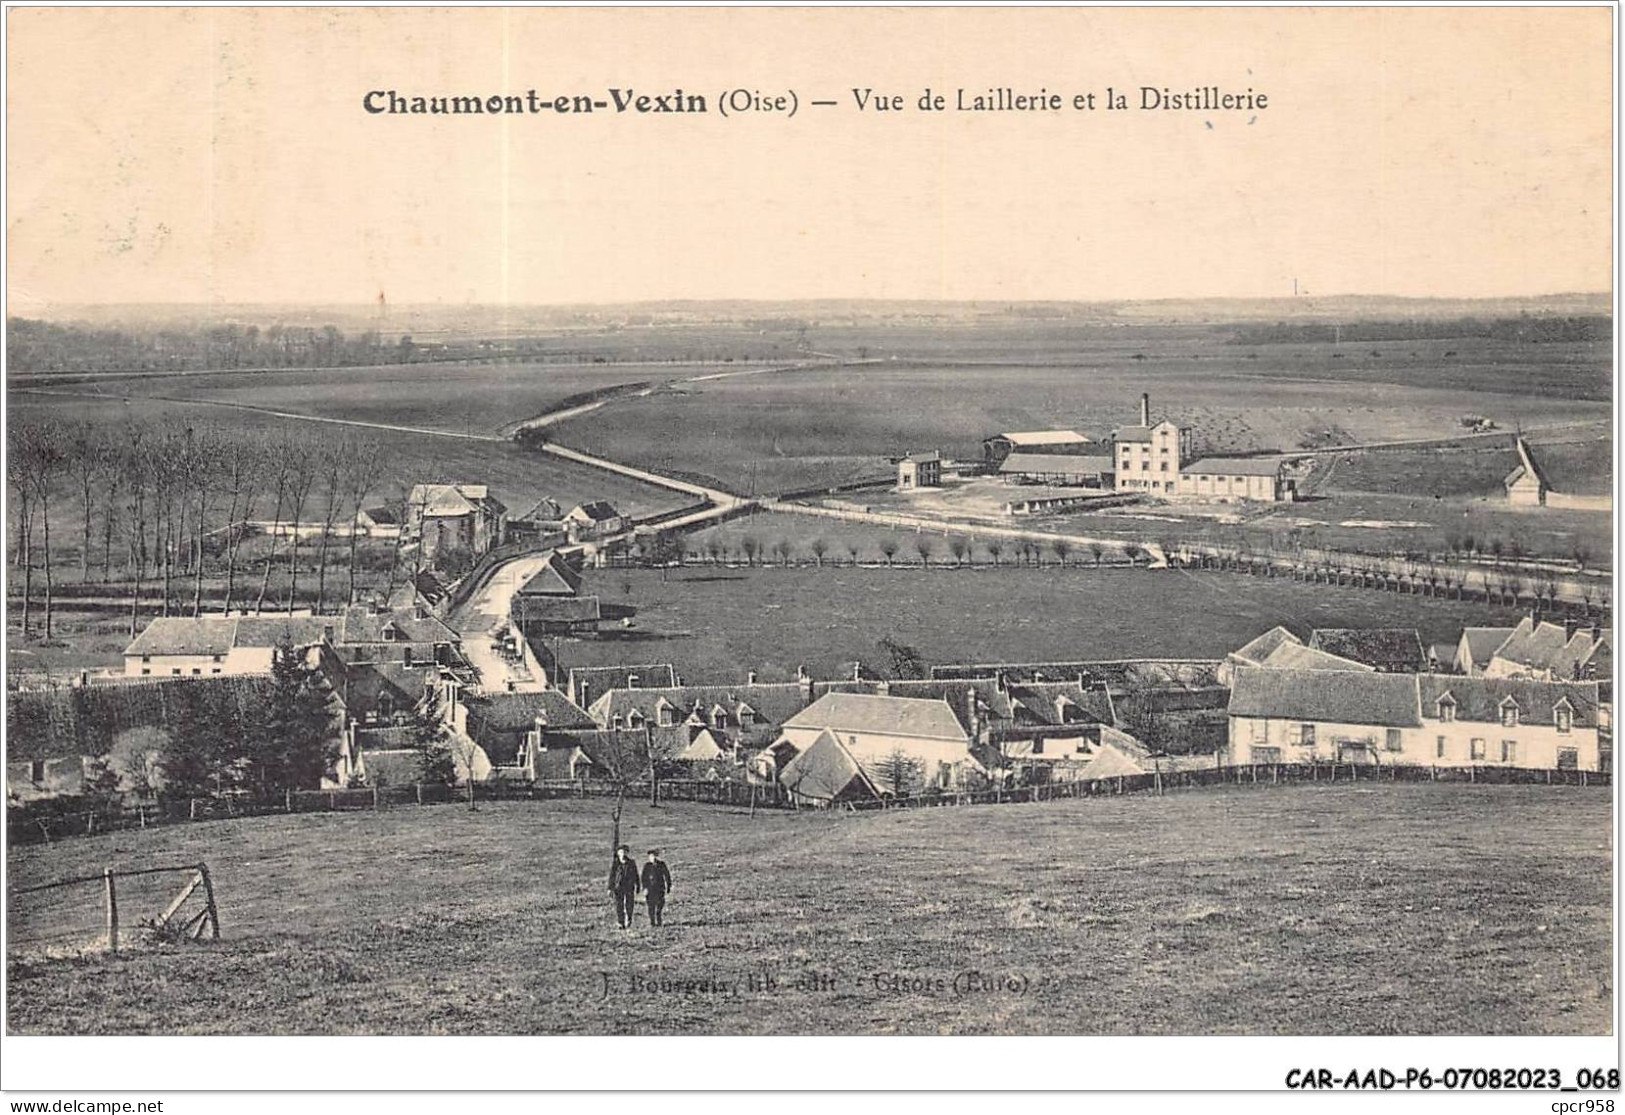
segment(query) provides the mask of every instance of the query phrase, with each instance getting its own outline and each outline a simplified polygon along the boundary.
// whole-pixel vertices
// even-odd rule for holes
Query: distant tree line
[[[134,371],[177,371],[231,369],[359,366],[411,362],[419,353],[410,336],[387,340],[374,331],[348,336],[333,325],[318,327],[272,325],[262,330],[259,326],[234,324],[143,330],[93,327],[11,317],[8,322],[7,355],[11,370],[18,373]]]
[[[221,615],[244,607],[294,609],[299,593],[301,550],[314,567],[314,594],[305,594],[317,612],[355,601],[362,563],[379,557],[359,552],[359,537],[350,527],[381,485],[385,463],[379,442],[358,433],[313,436],[282,429],[261,432],[168,419],[107,424],[45,420],[14,420],[9,430],[6,477],[10,493],[9,556],[15,570],[12,594],[20,583],[20,624],[26,636],[38,621],[45,636],[51,638],[55,597],[65,581],[89,594],[114,597],[87,585],[125,585],[132,637],[140,628],[145,600],[158,593],[158,615],[201,615],[206,583]],[[269,523],[267,543],[245,550],[249,521]],[[401,557],[399,539],[391,544],[386,594],[393,591]],[[272,593],[273,565],[288,571],[286,594],[280,599]],[[392,502],[398,522],[406,513],[403,494]],[[284,529],[304,521],[305,531]]]
[[[1527,343],[1611,342],[1612,326],[1607,316],[1553,316],[1524,314],[1514,318],[1389,321],[1315,322],[1283,322],[1235,327],[1231,343],[1242,345],[1345,342],[1412,341],[1475,338]]]

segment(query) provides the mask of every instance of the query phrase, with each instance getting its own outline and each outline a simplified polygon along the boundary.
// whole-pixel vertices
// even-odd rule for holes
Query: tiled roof
[[[1481,668],[1489,663],[1497,651],[1514,632],[1516,628],[1494,627],[1465,627],[1462,638],[1466,643],[1469,656],[1474,666]]]
[[[1283,643],[1264,659],[1261,665],[1277,669],[1304,669],[1373,671],[1375,667],[1314,648],[1295,643]]]
[[[624,724],[630,724],[634,710],[648,725],[658,726],[663,701],[680,723],[688,718],[697,704],[708,726],[712,726],[712,710],[720,707],[724,713],[724,727],[743,729],[748,738],[773,734],[779,726],[802,709],[805,703],[802,689],[797,682],[730,685],[651,687],[612,689],[595,698],[590,707],[593,718],[601,726],[610,727],[619,716]],[[742,706],[748,706],[757,722],[747,729],[737,720]]]
[[[930,451],[912,452],[905,455],[901,460],[918,464],[939,462],[942,454],[937,450]]]
[[[156,617],[126,649],[125,655],[223,655],[234,647],[274,647],[286,643],[297,647],[312,645],[322,639],[324,623],[319,617],[277,616],[238,617],[204,616],[200,617]]]
[[[1233,716],[1398,727],[1420,727],[1416,675],[1313,670],[1283,670],[1241,666],[1235,672],[1228,712]]]
[[[1550,671],[1555,680],[1569,679],[1606,648],[1611,656],[1609,632],[1603,632],[1594,638],[1589,629],[1576,630],[1571,636],[1563,625],[1545,622],[1536,625],[1529,617],[1525,617],[1496,651],[1492,658],[1534,671]]]
[[[1419,633],[1415,629],[1397,628],[1324,628],[1313,631],[1309,644],[1311,648],[1370,665],[1389,672],[1426,672],[1427,658]]]
[[[832,692],[826,694],[785,722],[784,727],[810,727],[827,728],[840,733],[872,733],[930,739],[966,741],[966,734],[946,701],[938,700]]]
[[[582,582],[580,574],[555,550],[548,553],[541,568],[519,588],[518,593],[523,596],[548,595],[557,596],[574,596],[579,593]]]
[[[881,792],[859,762],[831,731],[825,729],[807,749],[801,751],[779,771],[778,782],[799,797],[827,801],[842,800],[849,797],[879,797]]]
[[[1445,676],[1433,675],[1420,678],[1421,707],[1426,717],[1437,718],[1439,701],[1448,694],[1455,706],[1455,718],[1459,721],[1469,721],[1500,725],[1502,704],[1508,697],[1517,703],[1520,723],[1554,726],[1554,708],[1565,698],[1573,710],[1573,723],[1581,728],[1597,726],[1598,687],[1595,682],[1548,682],[1519,678],[1496,678]]]
[[[584,516],[596,522],[601,522],[616,518],[619,514],[613,506],[606,501],[598,500],[579,505],[569,513],[573,516],[578,511]]]
[[[328,624],[336,627],[335,640],[338,645],[372,644],[389,642],[404,643],[452,643],[460,641],[458,633],[441,620],[431,614],[420,615],[410,608],[376,611],[357,604],[346,609],[342,616],[327,619]],[[392,639],[385,639],[385,628],[392,624],[398,634]]]
[[[672,687],[676,685],[675,669],[669,662],[637,665],[589,667],[577,667],[569,670],[569,692],[579,694],[581,684],[586,683],[590,689],[590,696],[594,700],[612,689],[628,688],[631,677],[636,677],[640,687]]]
[[[1233,652],[1233,656],[1255,663],[1261,663],[1278,647],[1284,643],[1302,645],[1302,641],[1287,628],[1278,625],[1258,636]]]
[[[531,730],[537,717],[543,715],[545,727],[556,729],[591,729],[597,726],[590,716],[556,689],[536,692],[500,693],[466,697],[471,733],[477,718],[483,727],[498,731]]]
[[[1000,465],[999,472],[1009,474],[1044,474],[1095,475],[1112,471],[1114,462],[1110,456],[1094,456],[1016,452],[1010,454]]]
[[[419,484],[414,486],[408,497],[408,504],[422,515],[428,517],[458,517],[476,512],[482,507],[490,511],[502,511],[506,509],[490,495],[487,485],[465,484]]]
[[[525,621],[550,622],[580,622],[595,621],[601,618],[599,596],[566,597],[554,596],[533,596],[516,605],[519,616]]]
[[[1181,471],[1184,475],[1253,476],[1278,476],[1283,469],[1284,459],[1278,457],[1270,458],[1230,458],[1208,457],[1183,466]]]

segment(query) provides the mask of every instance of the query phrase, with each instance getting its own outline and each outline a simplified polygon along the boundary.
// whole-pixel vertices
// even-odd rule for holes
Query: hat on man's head
[[[647,854],[652,855],[659,855],[661,850],[657,848],[649,849]]]
[[[630,851],[629,846],[625,844],[621,844],[616,847],[615,851]]]

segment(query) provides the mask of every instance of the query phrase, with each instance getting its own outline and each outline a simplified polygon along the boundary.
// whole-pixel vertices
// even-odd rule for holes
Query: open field
[[[690,501],[681,494],[601,470],[526,451],[509,442],[386,430],[368,429],[359,432],[382,443],[387,470],[374,498],[379,502],[396,497],[419,481],[486,483],[514,514],[522,514],[544,496],[552,496],[567,508],[590,499],[608,499],[629,515],[643,515],[676,508]],[[170,414],[251,432],[274,432],[283,428],[314,437],[341,432],[345,427],[305,423],[248,410],[134,399],[87,400],[68,396],[23,394],[10,397],[11,421],[39,418],[117,423],[127,417],[155,421]],[[321,517],[313,500],[304,517]],[[70,522],[63,538],[74,529]]]
[[[491,1034],[571,1033],[1602,1034],[1611,1019],[1610,798],[1606,791],[1556,787],[1406,784],[1232,788],[1027,805],[857,815],[763,814],[629,804],[623,833],[635,847],[661,846],[677,882],[664,929],[615,929],[601,871],[610,840],[607,803],[560,801],[253,819],[119,833],[12,849],[9,876],[17,887],[118,866],[208,860],[221,903],[223,938],[218,944],[136,948],[122,954],[43,959],[29,941],[49,932],[96,933],[99,890],[54,891],[48,901],[12,897],[8,1028],[14,1033]],[[1026,989],[955,994],[959,973],[975,971]],[[127,923],[164,897],[156,890],[126,897]],[[743,981],[766,974],[777,988],[751,991]]]
[[[1134,422],[1140,391],[1150,391],[1155,411],[1195,427],[1198,454],[1458,435],[1462,415],[1482,414],[1511,429],[1608,417],[1606,353],[1577,353],[1572,346],[1510,346],[1464,341],[1449,362],[1426,346],[1373,346],[1381,354],[1335,359],[1331,346],[1264,346],[1257,359],[1209,334],[1170,351],[1120,335],[1113,345],[1070,356],[1064,364],[875,364],[685,385],[679,393],[627,400],[562,425],[557,436],[565,443],[650,467],[706,475],[733,491],[776,492],[885,474],[887,455],[936,447],[953,457],[980,459],[982,437],[1001,430],[1070,426],[1100,440],[1114,427]]]
[[[136,398],[168,397],[219,403],[234,403],[295,413],[487,435],[503,424],[543,413],[569,397],[630,383],[658,382],[680,376],[703,374],[707,369],[657,364],[598,365],[415,363],[353,368],[324,368],[249,372],[234,371],[110,380],[89,388]],[[736,370],[738,365],[719,365],[717,370]]]
[[[1312,626],[1402,626],[1419,628],[1425,641],[1455,640],[1463,625],[1513,624],[1519,613],[1485,605],[1217,573],[1117,568],[1016,568],[1007,564],[999,569],[903,568],[690,568],[668,572],[610,569],[589,571],[584,591],[599,594],[604,602],[638,609],[631,630],[606,628],[597,638],[549,640],[565,667],[669,660],[689,682],[728,682],[755,668],[762,680],[788,680],[804,664],[817,676],[841,676],[855,659],[879,667],[885,658],[875,645],[885,635],[916,647],[927,662],[1038,661],[1140,657],[1219,658],[1278,622],[1306,635]]]

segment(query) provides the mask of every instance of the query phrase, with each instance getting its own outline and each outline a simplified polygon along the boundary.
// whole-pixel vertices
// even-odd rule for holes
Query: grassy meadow
[[[855,660],[884,664],[877,642],[885,635],[917,648],[927,662],[1042,661],[1147,657],[1219,658],[1275,624],[1286,624],[1305,637],[1313,627],[1398,625],[1419,628],[1425,641],[1455,641],[1464,625],[1514,624],[1519,612],[1480,604],[1209,572],[1081,566],[1040,569],[1013,565],[996,568],[866,568],[694,567],[668,571],[606,569],[588,571],[585,588],[610,605],[636,608],[631,629],[608,624],[598,637],[549,639],[565,667],[652,661],[671,662],[690,683],[738,681],[752,668],[765,680],[791,680],[800,664],[822,677],[841,677]]]
[[[1227,344],[1219,332],[1162,336],[1119,329],[1112,339],[1060,347],[1048,360],[994,364],[891,362],[687,384],[677,393],[627,400],[559,426],[560,441],[641,465],[706,476],[729,490],[761,494],[885,475],[887,455],[935,447],[954,457],[980,459],[982,438],[1002,430],[1072,426],[1097,439],[1136,419],[1139,394],[1150,392],[1155,412],[1195,427],[1198,454],[1455,436],[1465,414],[1485,415],[1508,429],[1608,418],[1607,352],[1583,346],[1498,344],[1486,341],[1378,343],[1357,352],[1324,346],[1262,346],[1255,350]]]
[[[1149,796],[861,815],[727,811],[695,806],[628,805],[622,831],[634,847],[661,846],[676,879],[665,928],[617,929],[603,885],[610,837],[608,803],[568,801],[428,807],[184,825],[12,849],[9,870],[14,887],[121,866],[207,860],[220,898],[223,940],[204,945],[134,945],[118,956],[69,952],[97,932],[97,888],[36,903],[13,894],[7,1028],[14,1034],[677,1034],[1175,1034],[1605,1034],[1611,1017],[1610,800],[1607,790],[1513,786],[1321,785],[1222,788]],[[158,889],[124,896],[127,927],[167,896]],[[984,975],[994,989],[965,991],[966,972]],[[54,959],[41,934],[61,932]]]

